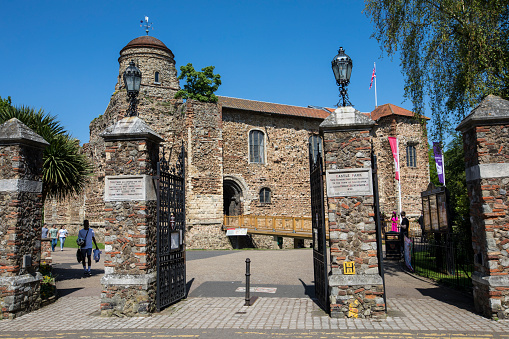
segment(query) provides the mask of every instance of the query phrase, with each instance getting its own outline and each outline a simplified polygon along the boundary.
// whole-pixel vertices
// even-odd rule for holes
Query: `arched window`
[[[416,150],[415,145],[407,145],[406,151],[407,161],[407,166],[410,167],[416,167]]]
[[[319,153],[321,154],[322,152],[322,141],[319,135],[313,135],[309,137],[309,154],[312,155],[313,162],[316,162],[316,159]]]
[[[160,83],[160,81],[159,72],[156,71],[154,75],[154,82],[156,83]]]
[[[252,163],[261,163],[261,164],[265,163],[264,154],[264,132],[257,130],[253,130],[249,132],[249,161]]]
[[[260,203],[265,203],[267,204],[271,202],[271,191],[270,189],[265,187],[266,188],[262,188],[259,193],[259,199]]]

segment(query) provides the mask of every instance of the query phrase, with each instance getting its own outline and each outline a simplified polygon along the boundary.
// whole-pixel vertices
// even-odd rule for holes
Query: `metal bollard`
[[[249,258],[247,258],[246,261],[246,283],[245,302],[245,306],[251,306],[250,299],[250,262],[251,262]]]

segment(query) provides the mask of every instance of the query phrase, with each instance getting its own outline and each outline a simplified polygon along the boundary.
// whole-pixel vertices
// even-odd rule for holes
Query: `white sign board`
[[[105,184],[105,201],[122,201],[145,200],[146,193],[145,186],[145,179],[143,176],[137,177],[130,176],[128,177],[106,177]]]
[[[333,197],[360,196],[373,195],[372,186],[372,180],[371,169],[358,168],[358,169],[326,170],[327,192],[327,197]]]
[[[247,228],[236,228],[232,229],[227,229],[227,231],[226,235],[229,236],[243,236],[247,235]]]

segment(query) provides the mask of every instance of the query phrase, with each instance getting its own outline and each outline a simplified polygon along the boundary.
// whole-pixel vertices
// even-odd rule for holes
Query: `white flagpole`
[[[374,63],[375,75],[374,83],[375,91],[374,90],[375,94],[375,108],[377,108],[377,94],[376,79],[377,78],[376,75],[376,63]]]

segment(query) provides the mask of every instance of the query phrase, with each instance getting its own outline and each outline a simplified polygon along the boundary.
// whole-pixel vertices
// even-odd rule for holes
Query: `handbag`
[[[84,260],[81,249],[79,248],[78,248],[76,253],[76,257],[79,264],[80,263]]]

